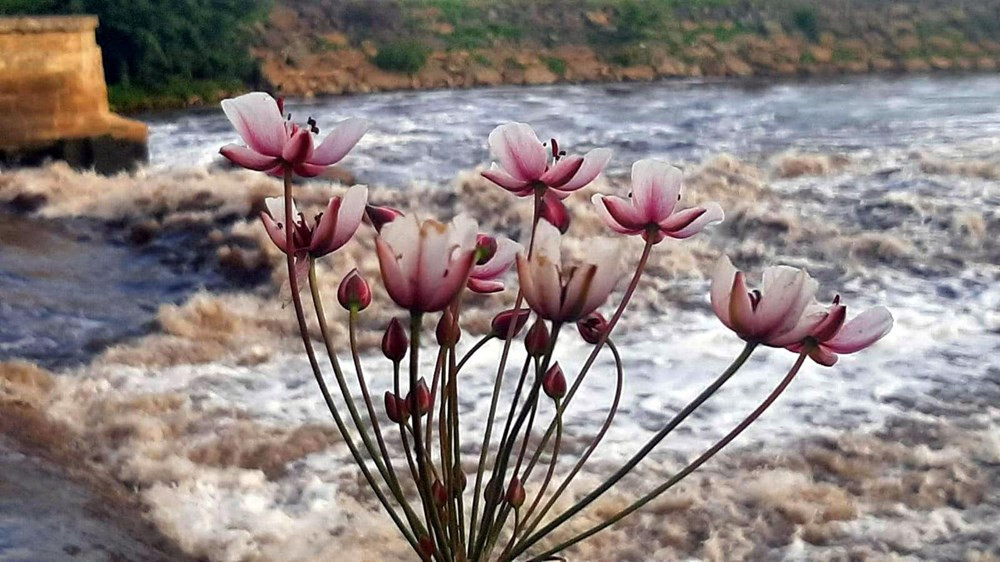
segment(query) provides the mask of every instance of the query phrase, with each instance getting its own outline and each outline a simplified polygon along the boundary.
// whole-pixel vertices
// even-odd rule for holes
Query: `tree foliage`
[[[271,0],[0,0],[0,15],[95,14],[101,19],[96,38],[102,48],[106,78],[112,84],[131,85],[154,91],[169,83],[235,79],[246,80],[253,77],[255,70],[248,51],[249,34],[253,24],[266,16]]]

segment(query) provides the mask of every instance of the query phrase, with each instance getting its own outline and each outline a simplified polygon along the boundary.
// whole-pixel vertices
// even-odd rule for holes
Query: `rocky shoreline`
[[[673,21],[652,40],[607,44],[586,42],[587,33],[615,30],[614,16],[602,11],[582,14],[581,31],[559,41],[499,41],[481,48],[453,48],[451,38],[460,31],[433,12],[424,26],[435,30],[429,37],[401,45],[337,29],[344,22],[333,20],[320,23],[302,7],[277,6],[264,28],[261,43],[253,50],[265,81],[279,94],[302,97],[383,91],[478,87],[482,86],[647,81],[669,78],[727,77],[808,77],[876,73],[969,72],[995,72],[1000,66],[1000,42],[991,38],[966,36],[943,23],[931,28],[908,6],[898,6],[881,21],[873,21],[867,31],[853,28],[817,31],[813,36],[775,21],[765,21],[752,29],[739,19]],[[378,59],[380,48],[427,49],[418,71],[379,68]]]

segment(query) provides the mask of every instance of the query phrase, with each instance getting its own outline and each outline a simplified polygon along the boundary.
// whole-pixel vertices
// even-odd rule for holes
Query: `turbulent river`
[[[373,128],[343,164],[382,201],[428,213],[472,212],[486,226],[518,235],[523,212],[467,171],[489,162],[485,139],[497,123],[520,119],[573,153],[606,146],[616,154],[597,191],[623,190],[631,161],[653,156],[682,166],[689,178],[685,200],[718,200],[727,212],[726,222],[694,240],[660,245],[620,337],[626,377],[619,418],[573,493],[584,494],[723,370],[742,347],[707,307],[707,275],[722,252],[752,270],[774,262],[803,266],[820,280],[822,300],[842,292],[850,316],[879,303],[891,308],[896,327],[881,343],[828,369],[810,364],[770,411],[725,454],[653,509],[575,551],[579,559],[723,559],[884,558],[988,560],[1000,556],[1000,344],[1000,78],[996,76],[948,76],[796,83],[680,82],[394,93],[286,102],[296,120],[314,117],[322,128],[350,115],[371,119]],[[0,359],[22,359],[54,371],[52,389],[26,397],[91,448],[89,463],[139,491],[153,523],[187,552],[215,560],[311,560],[337,553],[352,558],[396,558],[406,553],[354,474],[345,446],[336,438],[294,340],[280,270],[269,283],[260,263],[279,264],[251,217],[253,199],[277,191],[274,181],[218,166],[217,147],[237,139],[221,111],[210,109],[149,115],[151,166],[133,177],[101,178],[56,167],[0,173],[0,202],[45,199],[0,223]],[[730,429],[761,400],[795,359],[788,351],[759,350],[743,371],[650,457],[632,481],[601,504],[610,510],[667,476]],[[615,386],[613,365],[602,355],[566,423],[568,450],[579,453],[600,423]],[[488,347],[466,368],[461,399],[465,435],[485,422],[496,347]],[[377,270],[367,241],[330,263],[326,294],[355,262],[373,279]],[[606,235],[581,193],[571,206],[577,236]],[[589,349],[572,333],[557,356],[567,373],[575,373]],[[361,362],[377,395],[391,384],[381,357],[369,352]],[[307,207],[333,189],[321,180],[302,187]],[[468,316],[472,333],[488,319],[487,307],[475,300]],[[370,343],[384,324],[385,315],[370,320]],[[635,264],[636,248],[627,245],[625,262]]]

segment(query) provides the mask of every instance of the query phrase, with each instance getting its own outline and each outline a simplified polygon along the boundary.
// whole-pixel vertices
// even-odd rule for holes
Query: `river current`
[[[715,257],[724,251],[749,268],[777,262],[807,267],[822,283],[821,298],[843,293],[851,315],[883,303],[896,317],[893,332],[874,347],[827,370],[810,364],[773,408],[735,444],[737,451],[717,468],[718,495],[692,501],[722,506],[703,537],[690,522],[669,522],[674,531],[656,534],[656,523],[644,518],[607,540],[613,545],[635,529],[653,533],[652,558],[702,557],[773,559],[848,556],[968,559],[970,551],[1000,556],[1000,542],[987,530],[1000,516],[1000,288],[1000,185],[1000,76],[861,78],[816,82],[678,82],[388,93],[286,102],[296,121],[314,117],[323,128],[345,117],[368,117],[373,129],[343,163],[363,183],[416,194],[411,202],[439,210],[457,208],[444,194],[472,181],[457,172],[489,163],[485,140],[493,126],[510,119],[530,122],[542,138],[553,136],[571,153],[607,146],[616,152],[607,174],[613,187],[626,181],[629,163],[644,156],[664,159],[685,168],[692,196],[720,198],[728,221],[697,240],[661,247],[620,341],[627,377],[618,421],[595,456],[594,474],[614,466],[702,389],[740,351],[740,342],[715,319],[707,305],[707,276]],[[249,306],[279,298],[280,281],[247,292],[227,285],[212,267],[163,258],[165,244],[185,245],[184,239],[166,238],[153,253],[120,240],[131,222],[60,195],[32,215],[10,220],[45,233],[43,237],[5,236],[0,251],[1,321],[0,357],[25,359],[58,370],[60,383],[43,407],[96,443],[97,465],[141,490],[155,523],[187,551],[216,560],[306,559],[347,548],[379,558],[400,555],[356,480],[343,444],[325,434],[330,424],[296,347],[272,342],[285,328],[261,328],[251,336],[225,323],[254,349],[215,353],[230,346],[156,309],[163,301],[208,317],[212,306]],[[63,181],[85,181],[114,194],[152,184],[180,190],[247,178],[220,169],[217,147],[238,139],[219,109],[149,114],[151,163],[139,176],[107,183],[61,171]],[[733,427],[770,389],[795,358],[784,350],[761,350],[731,383],[652,456],[636,485],[659,479]],[[603,355],[567,422],[567,440],[578,450],[600,422],[614,387],[613,366]],[[483,426],[496,348],[487,347],[467,368],[461,416],[470,429]],[[850,465],[861,457],[873,468],[863,478],[817,464],[818,449]],[[568,374],[576,372],[589,349],[571,333],[559,358]],[[377,395],[390,384],[381,358],[369,353],[361,361]],[[873,485],[880,473],[927,486],[894,496]],[[242,235],[257,226],[222,205],[203,212],[226,219]],[[483,223],[503,221],[505,210],[477,203]],[[792,532],[760,512],[770,508],[794,523]],[[53,182],[43,174],[11,179],[10,185]],[[949,487],[967,477],[974,501]],[[592,220],[579,219],[584,235],[604,234]],[[826,515],[841,501],[851,504],[849,516]],[[100,355],[109,342],[121,342],[127,352]],[[164,343],[161,331],[197,344]],[[254,454],[288,459],[273,468]],[[58,260],[49,249],[59,246],[72,256]],[[67,228],[50,221],[82,215]],[[126,426],[133,439],[109,435]],[[763,457],[764,475],[748,468]],[[745,536],[725,529],[728,525],[752,530]],[[809,516],[788,516],[802,505]]]

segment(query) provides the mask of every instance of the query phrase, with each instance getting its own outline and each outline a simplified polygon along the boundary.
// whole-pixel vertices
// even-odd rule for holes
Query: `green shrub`
[[[544,57],[543,61],[550,71],[561,76],[565,74],[567,67],[565,60],[557,57]]]
[[[374,64],[381,69],[392,72],[400,72],[412,74],[417,72],[425,65],[430,52],[429,48],[417,41],[411,40],[402,40],[393,42],[380,46],[376,55],[373,60]]]
[[[796,9],[792,12],[792,24],[807,37],[811,42],[817,42],[819,35],[819,28],[817,15],[815,9],[809,6],[803,6]]]

